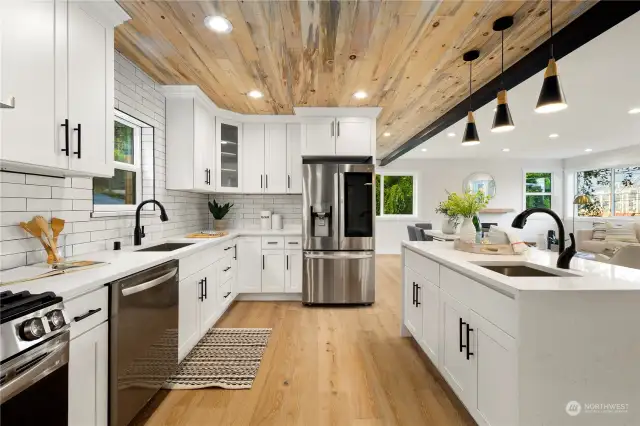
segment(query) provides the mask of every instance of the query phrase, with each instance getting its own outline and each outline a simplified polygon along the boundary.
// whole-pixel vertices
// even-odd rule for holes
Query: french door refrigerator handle
[[[369,259],[373,257],[373,253],[364,253],[352,254],[348,251],[345,251],[334,254],[328,254],[306,253],[304,254],[305,258],[314,259],[337,260],[348,260]]]

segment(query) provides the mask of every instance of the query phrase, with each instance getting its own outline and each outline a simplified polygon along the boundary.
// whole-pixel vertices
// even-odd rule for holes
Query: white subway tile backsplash
[[[27,211],[54,210],[72,210],[72,200],[54,199],[27,199]]]
[[[87,200],[92,200],[93,195],[93,191],[90,189],[68,188],[57,188],[53,187],[55,188],[51,188],[51,197],[54,198],[68,199]]]
[[[75,211],[69,210],[67,211],[52,211],[51,214],[52,217],[56,217],[65,220],[67,224],[66,227],[71,227],[71,222],[84,222],[90,220],[90,212],[86,211]]]
[[[66,237],[65,244],[67,245],[71,245],[90,242],[91,240],[91,232],[83,232],[79,233],[74,233],[67,236]]]
[[[98,242],[93,242],[73,245],[73,256],[76,256],[88,253],[104,250],[106,249],[105,241],[96,241]]]
[[[30,237],[28,233],[19,226],[13,225],[15,226],[4,226],[0,227],[0,241],[13,240],[18,239],[22,239]]]
[[[112,230],[107,230],[97,231],[91,232],[91,241],[97,241],[109,239],[116,238],[120,236],[119,230],[117,229],[110,229]]]
[[[67,187],[71,186],[71,178],[61,178],[44,176],[34,175],[26,175],[26,185],[40,185],[54,187]]]
[[[36,250],[43,248],[39,240],[35,238],[27,238],[25,239],[2,241],[0,243],[0,254],[4,255],[24,252]]]
[[[16,225],[23,221],[26,222],[30,220],[35,216],[42,216],[46,218],[44,219],[50,220],[51,216],[51,212],[42,211],[36,212],[31,212],[21,211],[19,212],[3,212],[0,216],[0,226],[5,226]]]
[[[26,253],[15,253],[17,254],[4,255],[0,256],[0,270],[15,268],[21,266],[26,266],[26,257],[27,259]]]
[[[73,199],[73,210],[83,210],[92,211],[93,209],[93,200],[91,199]]]
[[[0,182],[14,183],[23,184],[25,183],[25,175],[23,174],[8,172],[3,172],[0,172]]]
[[[93,182],[91,178],[72,178],[72,182],[71,187],[75,188],[84,189],[93,189]]]
[[[21,212],[26,210],[26,198],[0,198],[0,212]]]
[[[82,232],[86,232],[93,231],[104,230],[106,226],[106,222],[103,220],[95,220],[87,222],[79,222],[73,223],[73,233]]]

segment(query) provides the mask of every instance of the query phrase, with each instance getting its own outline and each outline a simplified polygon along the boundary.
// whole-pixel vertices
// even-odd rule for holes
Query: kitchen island
[[[481,255],[453,250],[453,243],[435,242],[402,242],[403,281],[403,318],[401,334],[413,337],[456,394],[479,425],[530,426],[597,426],[640,425],[640,336],[640,271],[581,259],[574,259],[569,270],[556,269],[557,254],[533,249],[519,256]]]

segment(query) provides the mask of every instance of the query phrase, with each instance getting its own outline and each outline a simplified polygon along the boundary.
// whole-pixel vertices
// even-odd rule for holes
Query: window
[[[387,216],[416,216],[417,214],[415,191],[416,187],[415,176],[410,174],[383,174],[376,174],[376,216],[382,217]]]
[[[142,187],[141,156],[141,125],[137,120],[119,111],[115,111],[114,124],[114,176],[110,178],[93,178],[93,202],[95,211],[134,210],[141,199]]]
[[[576,176],[576,186],[578,194],[584,194],[590,197],[591,202],[587,204],[578,206],[578,217],[640,216],[640,166],[614,169],[597,169],[578,172]]]
[[[525,208],[541,207],[546,208],[552,208],[552,196],[553,174],[550,172],[525,172]]]

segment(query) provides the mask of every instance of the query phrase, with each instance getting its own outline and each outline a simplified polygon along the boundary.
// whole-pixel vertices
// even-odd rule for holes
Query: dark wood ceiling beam
[[[554,35],[553,39],[554,47],[554,56],[559,59],[567,55],[631,16],[640,11],[640,1],[602,0],[593,6]],[[546,68],[549,57],[549,42],[547,41],[532,51],[517,62],[505,70],[504,77],[498,76],[473,93],[471,105],[474,111],[494,100],[497,93],[500,89],[503,81],[505,87],[508,91]],[[462,119],[467,115],[469,104],[468,96],[451,109],[382,159],[380,165],[384,166],[392,162]],[[535,101],[532,99],[532,110]]]

